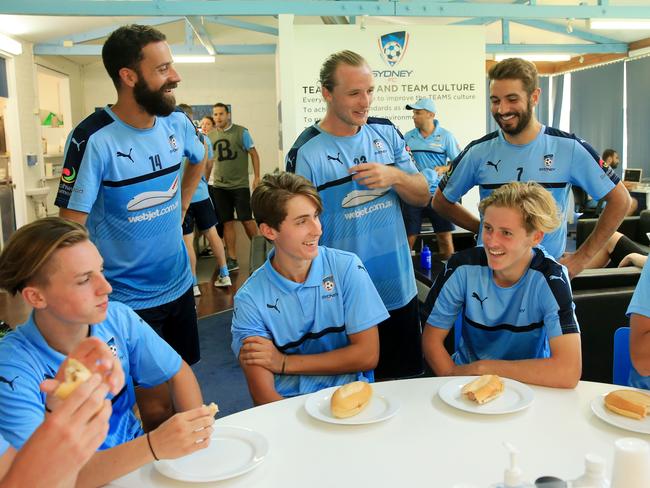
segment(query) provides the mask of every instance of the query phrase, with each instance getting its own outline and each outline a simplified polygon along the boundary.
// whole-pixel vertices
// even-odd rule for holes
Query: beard
[[[134,86],[133,93],[136,101],[148,114],[156,116],[168,116],[175,110],[176,106],[175,97],[172,95],[165,95],[164,90],[176,88],[177,83],[167,83],[157,90],[150,90],[147,84],[140,73],[138,73],[138,80]]]
[[[500,114],[496,113],[492,115],[502,131],[511,136],[520,134],[528,125],[532,119],[533,109],[533,105],[530,97],[527,102],[527,107],[525,112],[510,112],[506,114]],[[502,116],[514,115],[518,117],[518,123],[513,127],[508,127],[501,119]]]

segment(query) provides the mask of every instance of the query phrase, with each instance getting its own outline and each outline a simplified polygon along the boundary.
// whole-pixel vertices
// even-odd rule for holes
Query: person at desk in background
[[[519,58],[509,58],[494,65],[489,71],[491,111],[500,129],[470,143],[452,163],[452,169],[443,177],[433,199],[433,209],[459,226],[476,233],[481,233],[480,221],[459,203],[460,198],[475,185],[479,185],[481,199],[486,197],[496,188],[510,181],[535,181],[551,191],[561,211],[563,218],[562,225],[545,236],[542,244],[549,253],[567,267],[570,278],[578,274],[604,245],[620,224],[629,208],[629,194],[613,170],[601,168],[600,158],[589,144],[575,136],[541,124],[534,113],[540,94],[537,69],[533,63]],[[598,200],[603,198],[607,204],[594,230],[575,253],[565,253],[567,229],[565,216],[572,184],[579,186]]]
[[[643,261],[644,267],[635,290],[629,306],[627,310],[627,314],[630,319],[630,353],[632,364],[629,377],[629,385],[638,388],[650,390],[650,302],[648,299],[650,296],[650,266],[647,265],[647,256]],[[638,260],[637,265],[642,263]]]
[[[124,375],[119,361],[115,361],[112,353],[107,345],[95,337],[90,337],[81,341],[68,356],[82,362],[94,375],[80,385],[64,401],[49,395],[55,391],[63,379],[67,360],[62,363],[54,379],[46,379],[40,384],[41,391],[48,394],[47,403],[52,411],[18,452],[0,434],[0,488],[62,488],[75,486],[78,472],[103,442],[109,429],[109,420],[112,410],[110,401],[105,398],[109,392],[118,393],[124,385]]]
[[[232,328],[232,350],[242,366],[253,401],[258,405],[346,383],[373,376],[367,372],[375,368],[379,355],[379,339],[376,325],[388,317],[388,313],[365,268],[357,256],[348,252],[317,246],[322,233],[319,217],[323,207],[317,190],[308,180],[291,172],[265,176],[252,195],[252,206],[261,234],[275,245],[264,264],[244,284],[235,295]]]
[[[440,126],[436,116],[436,108],[433,100],[424,97],[413,104],[407,105],[405,109],[413,111],[413,120],[415,127],[404,135],[404,139],[414,159],[419,171],[424,175],[427,180],[431,194],[435,192],[441,177],[449,168],[448,162],[454,159],[460,152],[460,147],[452,133]],[[416,239],[421,230],[422,218],[426,217],[430,220],[434,230],[441,260],[447,260],[454,252],[453,242],[451,233],[454,229],[453,223],[441,217],[428,205],[424,207],[416,207],[403,202],[402,209],[410,248],[412,249]]]
[[[0,287],[15,295],[19,292],[33,311],[27,322],[0,340],[0,376],[10,379],[0,386],[0,434],[16,448],[21,448],[46,417],[46,399],[39,386],[43,378],[53,377],[65,358],[85,337],[94,336],[106,343],[120,363],[126,379],[126,385],[112,397],[112,412],[108,434],[100,447],[79,473],[79,485],[101,486],[156,459],[174,459],[206,447],[209,443],[214,419],[207,407],[202,406],[202,395],[194,373],[178,354],[127,306],[119,302],[107,300],[112,288],[103,275],[103,260],[82,224],[56,217],[38,219],[14,232],[0,256]],[[160,386],[170,392],[177,413],[146,434],[133,411],[135,401],[134,382],[146,388]]]
[[[546,232],[552,232],[560,223],[558,209],[551,194],[535,182],[521,183],[513,182],[500,187],[479,203],[483,229],[483,245],[457,253],[450,258],[443,273],[438,276],[425,303],[433,306],[423,333],[423,348],[427,362],[438,376],[451,376],[495,374],[536,385],[567,388],[575,387],[581,376],[581,350],[579,329],[575,315],[571,289],[566,269],[538,246]],[[459,314],[462,314],[462,336],[452,357],[445,349],[444,341]]]

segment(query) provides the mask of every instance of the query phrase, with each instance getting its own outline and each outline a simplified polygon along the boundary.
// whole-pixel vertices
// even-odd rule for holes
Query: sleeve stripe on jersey
[[[545,188],[564,188],[570,184],[566,182],[536,182],[541,186]],[[489,184],[484,184],[478,185],[484,189],[495,190],[508,183],[510,183],[510,181],[506,182]]]
[[[494,132],[487,134],[483,137],[479,139],[473,141],[468,144],[452,162],[450,170],[443,177],[440,182],[438,187],[441,192],[445,189],[447,182],[452,175],[456,168],[461,162],[466,153],[474,146],[483,142],[485,142],[498,137],[498,131],[494,131]]]
[[[298,347],[306,341],[312,339],[318,339],[328,334],[345,332],[346,328],[344,324],[341,326],[335,326],[326,328],[318,332],[310,332],[304,335],[299,339],[295,341],[288,343],[284,345],[280,345],[276,344],[277,349],[281,352],[285,351],[292,348]]]
[[[386,125],[393,126],[393,127],[396,131],[402,140],[404,137],[400,130],[393,124],[393,122],[388,119],[384,118],[374,117],[368,117],[367,122],[365,122],[369,125],[374,125],[372,124],[381,125]]]
[[[103,109],[95,112],[82,121],[73,131],[65,157],[63,167],[63,174],[74,175],[78,175],[83,158],[91,136],[98,131],[108,125],[114,122],[113,118]],[[74,183],[77,180],[68,183],[61,179],[56,199],[54,203],[57,207],[67,208],[70,198],[73,193]]]
[[[465,315],[464,317],[466,324],[478,329],[491,332],[495,331],[506,330],[515,333],[524,333],[539,329],[544,326],[544,321],[536,322],[526,325],[498,324],[500,325],[489,326],[473,321]]]
[[[299,149],[310,140],[320,134],[320,131],[313,126],[310,126],[302,132],[290,150],[287,156],[286,164],[286,168],[285,168],[287,172],[295,173],[297,156]]]
[[[164,175],[176,172],[180,169],[181,163],[177,163],[179,164],[152,173],[141,175],[137,177],[119,181],[114,181],[106,180],[102,181],[102,185],[109,187],[122,187],[138,183],[143,181],[147,181]]]
[[[572,333],[579,333],[579,328],[573,312],[573,297],[568,282],[561,265],[552,259],[546,257],[540,249],[534,248],[535,255],[531,261],[530,269],[543,273],[550,290],[554,297],[559,307],[558,313],[561,329],[563,334]]]

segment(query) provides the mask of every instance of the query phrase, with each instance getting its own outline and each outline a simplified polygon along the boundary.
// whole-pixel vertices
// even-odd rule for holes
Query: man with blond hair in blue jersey
[[[570,278],[581,272],[616,230],[631,205],[629,194],[613,171],[602,167],[599,156],[589,144],[575,136],[541,124],[535,117],[534,110],[540,95],[537,70],[534,64],[519,58],[510,58],[496,64],[489,70],[491,111],[501,129],[470,143],[452,163],[451,172],[444,176],[433,199],[433,209],[465,229],[479,233],[479,220],[457,202],[473,186],[478,185],[481,200],[503,184],[513,181],[536,181],[552,193],[564,217],[562,225],[555,231],[545,236],[542,246],[568,268]],[[607,204],[593,232],[575,253],[563,255],[566,243],[566,214],[574,210],[567,208],[572,185],[580,186],[597,200],[604,199]]]
[[[86,225],[93,241],[104,258],[105,274],[113,289],[112,299],[127,304],[174,348],[189,365],[196,363],[200,357],[196,311],[188,256],[182,240],[181,221],[204,170],[206,150],[194,126],[183,112],[176,109],[173,91],[181,79],[174,68],[170,50],[163,34],[150,26],[128,25],[118,29],[109,36],[102,49],[102,59],[117,91],[117,102],[90,115],[73,130],[67,142],[62,176],[55,204],[60,207],[60,216]],[[166,402],[167,408],[159,407],[163,401],[158,397],[150,412],[140,403],[143,420],[151,418],[151,428],[171,414],[171,400]],[[139,390],[138,395],[169,396],[164,386],[158,391]],[[190,161],[181,178],[180,170],[185,158]]]
[[[322,232],[319,218],[323,207],[319,196],[313,185],[303,177],[288,172],[277,175],[266,175],[252,194],[252,206],[261,234],[274,244],[274,248],[263,266],[248,279],[235,296],[232,326],[232,349],[243,368],[252,398],[257,405],[367,378],[372,379],[371,370],[376,366],[379,355],[379,343],[376,325],[389,316],[360,259],[351,253],[319,246],[318,242]]]
[[[494,374],[542,386],[574,388],[581,376],[581,350],[578,324],[575,315],[571,289],[566,269],[538,247],[545,233],[554,230],[560,223],[557,206],[550,193],[534,182],[522,183],[512,182],[502,186],[481,202],[479,207],[483,221],[483,245],[456,253],[448,262],[444,271],[437,277],[426,303],[433,304],[423,335],[423,347],[428,363],[438,376],[456,376]],[[444,340],[459,316],[461,320],[461,335],[453,357],[445,350]]]
[[[425,206],[430,198],[426,180],[417,170],[407,150],[402,136],[389,120],[368,117],[374,93],[374,83],[372,71],[365,59],[350,50],[332,54],[321,67],[320,79],[327,110],[322,120],[302,132],[287,156],[287,170],[305,176],[317,187],[324,205],[322,242],[326,246],[353,252],[361,259],[391,316],[379,325],[380,359],[375,373],[378,379],[412,376],[422,373],[419,317],[413,268],[400,207],[400,199],[412,205]]]

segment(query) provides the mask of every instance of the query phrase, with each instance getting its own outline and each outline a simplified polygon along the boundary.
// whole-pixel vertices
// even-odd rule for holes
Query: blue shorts
[[[183,235],[187,235],[193,232],[195,222],[199,232],[204,232],[218,224],[215,211],[210,198],[197,202],[191,203],[187,211],[182,225]]]
[[[403,202],[402,205],[402,210],[407,236],[420,234],[422,221],[423,217],[427,217],[431,222],[435,233],[444,232],[452,232],[455,228],[454,224],[442,217],[433,210],[430,205],[423,207],[412,206]]]

